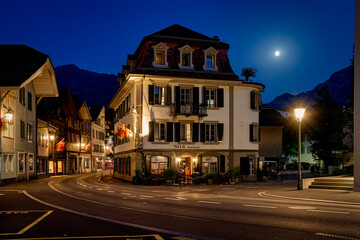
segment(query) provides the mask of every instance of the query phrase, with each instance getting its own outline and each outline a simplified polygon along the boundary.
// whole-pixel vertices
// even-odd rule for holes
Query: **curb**
[[[303,198],[291,197],[281,196],[277,195],[269,194],[265,191],[263,192],[258,193],[259,196],[272,198],[276,198],[285,199],[302,201],[315,202],[326,203],[335,204],[346,205],[350,205],[360,207],[360,203],[348,202],[344,202],[328,200],[316,199]]]

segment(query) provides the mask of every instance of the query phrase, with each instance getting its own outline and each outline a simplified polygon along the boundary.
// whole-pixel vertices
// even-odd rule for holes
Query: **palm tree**
[[[252,77],[256,77],[257,70],[255,68],[251,67],[246,67],[242,68],[241,76],[244,77],[245,77],[245,81],[253,81],[248,78]]]

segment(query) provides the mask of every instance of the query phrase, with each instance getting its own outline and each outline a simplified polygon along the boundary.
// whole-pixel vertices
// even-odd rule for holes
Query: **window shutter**
[[[173,122],[168,122],[166,123],[167,127],[166,125],[167,134],[166,141],[168,142],[172,142],[173,140]]]
[[[19,91],[19,102],[22,103],[22,88],[20,88]]]
[[[171,86],[167,86],[166,91],[166,105],[171,105],[172,103],[172,90]]]
[[[221,173],[225,173],[225,155],[220,155],[220,171]]]
[[[180,124],[179,122],[175,122],[174,124],[175,132],[175,142],[180,142]]]
[[[197,87],[193,87],[193,112],[196,114],[198,114],[199,110],[199,88]]]
[[[217,91],[217,107],[224,107],[224,89],[222,88],[218,88]]]
[[[250,142],[253,142],[254,141],[253,130],[254,125],[252,124],[250,124]]]
[[[207,106],[206,97],[206,89],[204,86],[202,89],[202,104],[205,106]]]
[[[176,113],[180,113],[180,88],[179,86],[175,86],[175,93],[174,91],[175,95],[174,97],[175,99],[175,111]]]
[[[149,99],[149,103],[150,105],[154,105],[154,85],[149,85],[148,88]]]
[[[223,132],[224,124],[222,123],[218,123],[217,126],[217,141],[219,142],[223,142]]]
[[[256,109],[255,102],[255,92],[251,91],[250,100],[250,108],[252,109]]]
[[[192,142],[199,142],[199,123],[193,123],[193,131]]]
[[[149,122],[149,135],[148,140],[149,142],[153,142],[154,140],[154,124],[155,126],[154,122]]]
[[[205,142],[205,123],[201,123],[200,126],[200,142]]]
[[[245,175],[249,175],[250,173],[250,164],[249,160],[250,161],[249,157],[240,157],[240,170],[241,174]]]

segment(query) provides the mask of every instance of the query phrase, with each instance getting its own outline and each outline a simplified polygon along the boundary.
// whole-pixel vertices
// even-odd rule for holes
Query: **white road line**
[[[235,188],[220,188],[223,190],[233,190],[237,188]]]
[[[315,212],[328,213],[343,214],[351,214],[349,212],[345,212],[333,211],[319,210],[306,210],[308,211]]]
[[[262,208],[266,208],[273,209],[278,208],[274,206],[270,206],[258,205],[244,205],[242,206],[249,207]]]
[[[87,187],[87,185],[82,185],[83,187]]]
[[[132,195],[129,193],[122,193],[120,194],[127,195]]]
[[[105,189],[99,188],[95,188],[100,191],[104,190]]]
[[[145,195],[140,195],[140,197],[147,198],[155,198],[153,196]]]
[[[94,188],[92,186],[88,186],[88,188]]]
[[[179,198],[163,198],[167,200],[171,200],[178,201],[183,200],[185,199]]]
[[[349,240],[360,240],[359,238],[348,237],[344,236],[335,235],[323,233],[317,233],[314,235],[328,237],[337,238]]]
[[[110,193],[115,193],[115,191],[109,190],[106,191]]]
[[[316,209],[316,207],[304,206],[295,206],[291,207],[287,207],[290,209],[305,210],[312,210]]]
[[[76,214],[83,216],[100,220],[113,223],[131,227],[143,229],[155,232],[159,232],[173,235],[177,235],[190,238],[199,239],[210,239],[205,237],[197,235],[193,235],[191,234],[178,232],[154,227],[137,224],[127,222],[114,219],[107,218],[93,215],[86,213],[80,212],[66,208],[56,205],[42,201],[29,194],[25,190],[21,191],[29,198],[42,204],[68,212]],[[156,214],[170,216],[183,218],[197,220],[212,222],[214,221],[205,219],[188,217],[179,215],[174,215],[155,212],[148,211],[144,210],[134,209],[123,207],[118,207],[118,208],[131,210]],[[104,205],[110,205],[108,204],[102,203],[80,198],[60,191],[52,186],[49,181],[49,186],[54,190],[62,194],[75,198],[80,199],[91,202]],[[214,240],[221,240],[216,238],[211,238]]]
[[[213,204],[217,204],[217,205],[221,204],[221,202],[217,202],[205,201],[197,201],[200,203]]]

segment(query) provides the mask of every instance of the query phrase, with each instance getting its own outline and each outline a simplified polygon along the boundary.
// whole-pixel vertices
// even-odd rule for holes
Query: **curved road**
[[[98,174],[86,174],[43,179],[15,185],[10,185],[0,189],[14,189],[25,190],[25,195],[48,208],[102,221],[132,229],[139,229],[157,233],[165,239],[339,239],[360,240],[360,206],[326,203],[297,201],[288,199],[266,198],[262,193],[268,190],[271,186],[259,184],[249,185],[186,186],[181,188],[177,186],[136,186],[129,184],[112,184],[101,181]],[[107,231],[99,229],[99,234],[108,235]]]

